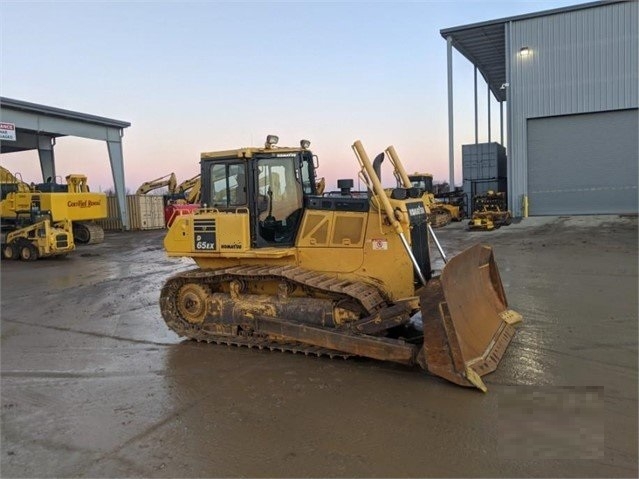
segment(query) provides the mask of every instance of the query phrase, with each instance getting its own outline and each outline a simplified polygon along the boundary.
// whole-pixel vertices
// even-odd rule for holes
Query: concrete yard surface
[[[180,339],[166,327],[157,305],[161,286],[171,274],[195,267],[189,258],[167,258],[162,247],[163,231],[107,233],[104,244],[80,247],[68,257],[34,262],[3,261],[1,267],[1,477],[637,477],[638,342],[637,216],[532,217],[491,232],[466,231],[464,221],[435,231],[449,255],[478,242],[491,243],[511,308],[520,312],[524,318],[497,371],[485,377],[489,393],[457,386],[415,369],[364,359],[334,359],[197,343]],[[431,252],[436,269],[444,265],[434,248]]]

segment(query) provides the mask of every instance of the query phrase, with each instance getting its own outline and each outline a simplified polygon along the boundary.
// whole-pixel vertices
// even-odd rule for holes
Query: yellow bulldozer
[[[410,183],[413,187],[421,189],[431,212],[431,223],[434,228],[442,227],[447,225],[452,221],[461,221],[463,213],[462,209],[457,205],[452,204],[437,200],[433,192],[433,175],[429,173],[416,173],[408,176]],[[388,153],[392,160],[391,152]]]
[[[160,295],[161,314],[168,326],[180,336],[199,341],[334,357],[357,356],[415,366],[460,385],[486,389],[481,376],[495,370],[514,333],[514,326],[522,317],[509,309],[491,247],[479,244],[451,258],[437,276],[430,266],[428,208],[423,196],[412,188],[399,187],[388,191],[383,189],[379,176],[359,140],[352,145],[361,168],[359,176],[367,186],[367,194],[352,194],[353,180],[340,180],[341,194],[321,195],[317,190],[318,159],[309,149],[310,142],[302,140],[299,147],[277,147],[277,137],[269,135],[264,146],[201,154],[202,208],[176,218],[165,236],[164,245],[169,257],[192,257],[198,268],[174,275],[165,282]]]
[[[0,242],[3,259],[19,259],[29,261],[51,256],[62,256],[74,250],[75,246],[71,222],[67,219],[54,221],[50,211],[41,209],[40,203],[33,200],[31,187],[4,168],[0,166]]]
[[[509,226],[512,222],[512,215],[507,206],[506,194],[503,192],[497,192],[489,190],[484,194],[477,195],[473,198],[474,210],[468,225],[469,230],[491,231],[502,226]]]

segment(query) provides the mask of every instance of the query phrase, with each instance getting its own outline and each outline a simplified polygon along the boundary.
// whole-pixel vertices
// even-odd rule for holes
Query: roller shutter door
[[[532,119],[527,121],[528,155],[528,190],[530,215],[616,214],[623,213],[638,213],[637,187],[639,172],[639,109],[606,112]]]

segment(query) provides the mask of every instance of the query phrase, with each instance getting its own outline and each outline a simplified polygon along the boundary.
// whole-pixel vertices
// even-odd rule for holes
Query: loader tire
[[[18,259],[19,253],[18,246],[15,241],[10,242],[4,245],[2,251],[2,255],[3,259],[14,260]]]
[[[31,242],[25,241],[20,243],[19,250],[19,256],[22,261],[33,261],[37,260],[39,256],[38,249]]]

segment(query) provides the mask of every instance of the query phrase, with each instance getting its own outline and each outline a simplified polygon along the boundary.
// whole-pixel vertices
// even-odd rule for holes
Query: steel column
[[[488,137],[487,142],[490,143],[491,141],[491,96],[490,85],[487,80],[487,106],[488,124],[487,133]]]
[[[40,163],[43,180],[44,182],[51,181],[55,182],[55,161],[53,147],[55,143],[53,137],[47,136],[38,136],[37,138],[39,159]]]
[[[475,65],[474,70],[474,115],[475,137],[475,144],[478,144],[478,102],[477,79],[477,68]]]
[[[123,227],[124,230],[130,230],[130,225],[126,203],[126,194],[124,177],[123,158],[122,145],[121,141],[106,141],[112,170],[112,171],[116,195]]]
[[[512,53],[511,46],[511,36],[512,21],[505,24],[505,61],[506,85],[506,99],[507,107],[506,114],[507,130],[506,134],[507,138],[506,152],[507,156],[507,193],[508,209],[512,212],[514,217],[521,217],[521,210],[515,207],[516,203],[513,197],[514,167],[512,144],[512,115],[511,110],[512,106],[511,97],[512,82],[513,82],[511,71],[512,67],[511,57]]]
[[[504,128],[503,107],[503,101],[500,101],[500,143],[503,147],[504,143]]]
[[[449,191],[453,191],[455,183],[454,166],[454,129],[453,96],[453,76],[452,53],[452,38],[450,35],[447,39],[447,72],[448,84],[447,88],[448,92],[448,118],[449,140]]]

